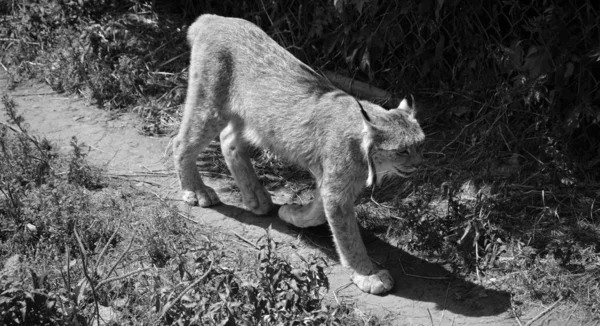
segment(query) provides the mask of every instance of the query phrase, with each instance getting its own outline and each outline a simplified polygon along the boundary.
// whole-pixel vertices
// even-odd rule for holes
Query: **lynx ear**
[[[364,131],[362,143],[362,148],[363,154],[367,163],[368,170],[367,175],[366,185],[367,187],[377,183],[376,172],[375,166],[372,157],[374,138],[375,129],[371,123],[363,120]]]
[[[374,125],[372,123],[370,118],[366,112],[361,105],[361,112],[363,116],[363,137],[361,146],[364,157],[367,163],[368,170],[367,174],[366,187],[371,186],[377,182],[376,169],[372,157],[373,146],[375,137],[378,128]]]
[[[414,98],[411,94],[410,96],[405,98],[402,100],[397,108],[397,110],[402,110],[412,115],[414,115],[415,112],[414,101],[415,103]]]
[[[364,119],[367,122],[371,123],[371,119],[368,115],[361,103],[357,101],[358,105],[359,103],[360,111]]]

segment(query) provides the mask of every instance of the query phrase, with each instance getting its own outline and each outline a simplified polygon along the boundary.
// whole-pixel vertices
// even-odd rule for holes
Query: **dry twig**
[[[102,285],[115,281],[126,278],[132,275],[151,269],[151,267],[144,267],[146,268],[141,268],[131,272],[122,275],[109,278],[103,280],[96,285],[96,290],[98,290]]]
[[[333,294],[334,298],[338,304],[339,305],[341,306],[341,304],[337,296],[337,293],[346,288],[352,285],[353,283],[354,282],[349,282],[339,287],[333,291]]]
[[[214,263],[214,256],[209,267],[205,273],[182,291],[174,300],[170,302],[165,305],[159,319],[162,319],[170,309],[173,305],[174,305],[191,289],[198,284],[207,277],[210,272],[212,271]]]
[[[432,315],[429,308],[427,308],[428,313],[430,318],[431,324],[433,326],[434,326],[434,323]]]
[[[107,275],[107,277],[109,277],[115,269],[118,264],[120,263],[123,258],[129,251],[130,250],[134,240],[134,238],[132,238],[129,243],[127,248],[126,249],[120,256],[112,267]]]
[[[552,310],[557,304],[563,300],[562,296],[561,298],[560,298],[550,306],[536,316],[531,320],[527,322],[524,326],[530,326],[534,322],[545,314]]]
[[[447,280],[451,278],[447,277],[437,277],[421,276],[407,273],[403,267],[401,259],[398,259],[400,263],[401,268],[404,274],[407,276],[424,279],[437,280]]]
[[[97,320],[100,321],[99,306],[96,292],[95,288],[94,283],[91,277],[89,276],[87,267],[88,265],[88,258],[86,250],[76,229],[74,229],[74,233],[80,249],[82,256],[83,273],[91,289],[95,306],[95,312]]]
[[[250,240],[247,239],[235,232],[233,232],[239,239],[250,245],[254,248],[258,250],[260,250],[260,249],[257,245],[253,244]]]
[[[200,223],[183,214],[177,210],[176,213],[181,217],[195,224],[201,225],[205,222],[201,223]],[[168,204],[165,199],[155,192],[150,191],[162,202],[162,203],[168,206]]]
[[[120,222],[119,224],[108,240],[105,245],[101,251],[98,256],[98,259],[94,268],[94,270],[97,274],[99,265],[109,245],[112,241],[116,235],[120,228]]]

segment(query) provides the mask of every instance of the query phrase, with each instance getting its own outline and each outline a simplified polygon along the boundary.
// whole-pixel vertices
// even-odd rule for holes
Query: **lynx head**
[[[380,184],[383,177],[390,175],[397,175],[405,178],[410,176],[422,162],[422,155],[421,146],[425,137],[423,132],[415,117],[414,99],[412,97],[402,100],[397,108],[387,111],[377,111],[377,114],[367,113],[359,102],[364,124],[363,152],[368,163],[368,173],[367,186],[374,184]]]

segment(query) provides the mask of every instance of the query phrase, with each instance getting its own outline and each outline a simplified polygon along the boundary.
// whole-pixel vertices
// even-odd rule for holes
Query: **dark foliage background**
[[[177,128],[185,95],[189,50],[185,40],[186,27],[202,12],[239,17],[255,22],[279,43],[303,61],[319,70],[331,70],[384,89],[399,98],[410,92],[418,99],[419,118],[427,134],[426,165],[418,178],[369,192],[358,207],[364,225],[390,239],[409,239],[405,247],[448,258],[465,269],[482,273],[528,271],[527,276],[515,276],[514,284],[534,298],[549,302],[570,295],[597,309],[600,305],[598,245],[600,238],[600,172],[600,3],[592,0],[477,1],[473,0],[343,0],[325,1],[303,0],[163,0],[85,1],[0,1],[0,60],[16,83],[34,76],[43,79],[57,90],[77,93],[110,110],[132,110],[144,117],[143,133],[168,134]],[[256,159],[263,175],[282,170],[269,160]]]
[[[598,169],[600,154],[598,145],[600,54],[598,13],[600,5],[592,1],[561,0],[484,2],[476,1],[413,0],[391,1],[338,0],[333,3],[307,0],[279,1],[256,0],[234,1],[151,1],[131,0],[127,1],[4,1],[0,10],[6,13],[21,9],[29,14],[17,21],[5,16],[10,24],[2,29],[2,48],[21,48],[20,51],[5,51],[3,62],[19,62],[22,70],[42,70],[45,78],[59,90],[87,92],[100,104],[113,108],[133,106],[160,120],[166,106],[172,114],[183,100],[188,49],[184,37],[186,27],[201,13],[210,13],[245,18],[259,25],[281,44],[302,60],[316,68],[333,70],[391,91],[398,96],[411,92],[424,101],[423,110],[426,124],[447,124],[461,120],[468,123],[484,118],[483,130],[495,139],[503,138],[504,143],[490,148],[522,153],[526,150],[537,157],[541,148],[570,156],[579,163],[580,172],[591,173]],[[168,123],[149,125],[149,132],[160,132]],[[73,51],[51,51],[55,47],[69,43]],[[65,67],[59,63],[65,58],[78,64]],[[53,64],[38,67],[40,56]]]

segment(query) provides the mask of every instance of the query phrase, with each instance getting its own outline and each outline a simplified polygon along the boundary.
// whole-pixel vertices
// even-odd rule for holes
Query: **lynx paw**
[[[195,206],[197,205],[203,207],[207,207],[218,204],[221,202],[218,196],[214,190],[209,187],[204,187],[206,188],[199,189],[194,192],[194,191],[185,190],[183,194],[183,199],[188,205]]]
[[[386,270],[380,270],[375,273],[370,275],[362,275],[355,272],[352,278],[353,283],[357,285],[358,288],[364,292],[375,294],[382,294],[389,291],[394,286],[394,281],[390,273]]]
[[[250,211],[256,215],[264,215],[270,212],[274,207],[270,194],[267,190],[260,186],[260,189],[256,189],[248,194],[242,194],[244,204]]]
[[[293,204],[288,205],[284,205],[279,209],[278,214],[281,220],[282,220],[297,227],[304,228],[316,226],[323,224],[327,222],[324,214],[320,212],[310,215],[311,211],[304,206]]]

